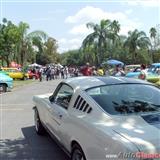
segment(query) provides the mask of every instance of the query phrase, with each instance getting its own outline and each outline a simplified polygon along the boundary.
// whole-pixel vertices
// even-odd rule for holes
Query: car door
[[[68,85],[64,83],[61,83],[58,88],[55,92],[53,96],[51,96],[50,100],[51,106],[48,113],[48,122],[47,122],[49,127],[51,131],[57,139],[61,142],[62,138],[60,133],[60,129],[62,124],[64,121],[68,116],[68,108],[71,98],[73,94],[73,88]]]

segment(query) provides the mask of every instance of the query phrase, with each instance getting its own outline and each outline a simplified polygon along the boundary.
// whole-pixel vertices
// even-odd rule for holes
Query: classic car
[[[27,70],[29,71],[27,72],[29,77],[29,79],[39,79],[39,74],[35,72],[34,74],[31,70]]]
[[[159,73],[160,67],[160,63],[154,63],[148,68],[147,73],[148,71],[148,76],[155,76],[160,75],[160,71]],[[138,78],[139,75],[141,70],[140,67],[136,67],[132,72],[128,72],[126,75],[126,77],[133,78]]]
[[[3,92],[5,92],[11,90],[13,87],[13,79],[7,75],[3,73],[0,73],[0,93]]]
[[[148,82],[137,79],[133,79],[122,77],[82,77],[72,78],[62,81],[57,87],[54,92],[42,95],[34,95],[33,100],[35,105],[34,109],[35,129],[38,135],[43,135],[47,131],[60,145],[70,156],[71,160],[94,160],[119,159],[123,159],[126,154],[135,155],[135,157],[130,157],[126,159],[142,159],[144,156],[137,153],[153,154],[153,156],[160,153],[160,89]]]
[[[3,71],[0,69],[0,73],[2,74],[9,75],[7,72]]]
[[[11,78],[15,79],[19,79],[24,80],[29,78],[28,73],[24,73],[16,68],[12,68],[3,67],[1,68],[3,72],[4,71],[8,73]]]

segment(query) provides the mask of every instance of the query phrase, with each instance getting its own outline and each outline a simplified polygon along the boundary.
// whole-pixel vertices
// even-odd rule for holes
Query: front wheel
[[[75,144],[73,147],[71,155],[71,160],[86,160],[85,156],[81,148],[78,144]]]
[[[39,115],[37,109],[35,109],[34,113],[35,111],[34,115],[35,125],[36,133],[39,135],[44,135],[45,133],[45,129],[42,124],[40,120]]]
[[[7,90],[7,86],[4,84],[0,84],[0,93],[8,91]]]

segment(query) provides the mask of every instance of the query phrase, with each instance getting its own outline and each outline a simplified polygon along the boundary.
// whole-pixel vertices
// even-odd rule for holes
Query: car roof
[[[84,90],[94,87],[104,85],[121,84],[136,84],[134,83],[139,84],[152,84],[146,81],[137,79],[122,77],[117,77],[109,76],[105,77],[93,76],[81,76],[83,77],[70,78],[66,80],[62,81],[68,84],[74,88],[75,90],[75,88],[79,88],[83,90]]]
[[[154,65],[155,66],[160,66],[160,63],[153,63],[152,66]]]

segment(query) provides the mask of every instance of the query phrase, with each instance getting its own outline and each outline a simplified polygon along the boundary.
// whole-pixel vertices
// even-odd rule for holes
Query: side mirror
[[[54,98],[55,99],[53,95],[52,94],[49,98],[49,100],[51,103],[54,102]]]

